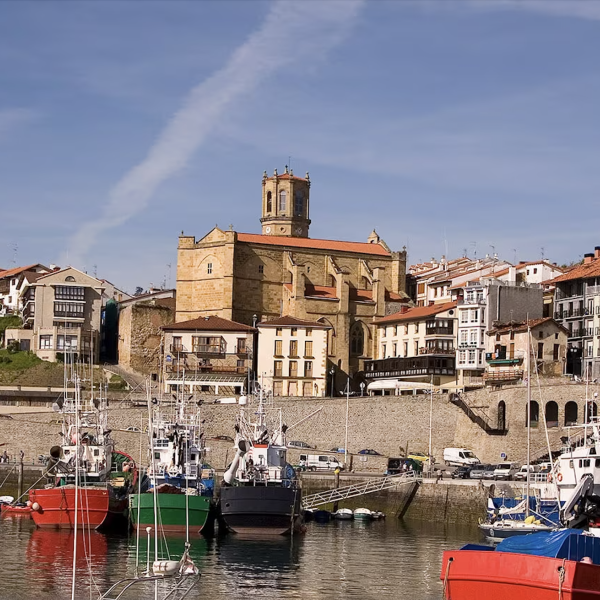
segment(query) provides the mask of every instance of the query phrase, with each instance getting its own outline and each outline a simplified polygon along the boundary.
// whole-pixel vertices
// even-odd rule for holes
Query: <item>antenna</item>
[[[167,278],[168,288],[172,287],[171,286],[171,263],[169,263],[165,266],[167,266]]]
[[[96,279],[97,277],[97,266],[95,263],[92,267],[93,271],[93,275]]]
[[[470,242],[470,243],[472,247],[473,245],[473,258],[476,259],[477,257],[477,242],[475,241]]]
[[[292,168],[291,155],[289,156],[288,157],[288,164],[290,171]]]
[[[513,264],[516,265],[517,261],[517,251],[518,250],[514,249],[513,248],[514,258]]]
[[[13,255],[12,260],[13,267],[16,267],[17,262],[18,250],[18,245],[16,242],[12,242],[10,245],[12,252]]]
[[[541,247],[541,258],[543,262],[544,259],[545,248]]]

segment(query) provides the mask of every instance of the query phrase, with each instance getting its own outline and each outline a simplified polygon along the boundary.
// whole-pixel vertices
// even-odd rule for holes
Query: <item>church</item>
[[[216,227],[199,239],[182,233],[178,243],[176,321],[180,322],[210,315],[214,315],[248,325],[275,319],[285,315],[308,321],[317,321],[328,326],[327,369],[337,389],[343,389],[347,376],[352,377],[354,388],[358,383],[366,360],[374,357],[376,327],[372,320],[398,311],[409,302],[405,289],[406,271],[406,250],[392,252],[374,230],[365,242],[351,242],[309,238],[311,181],[308,174],[299,178],[286,166],[284,172],[262,177],[262,233],[244,233]]]

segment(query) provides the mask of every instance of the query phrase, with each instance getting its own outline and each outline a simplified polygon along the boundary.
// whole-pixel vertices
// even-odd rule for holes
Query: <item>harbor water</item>
[[[442,551],[478,539],[477,527],[445,525],[441,523],[389,519],[372,522],[332,522],[328,524],[308,523],[306,534],[291,538],[245,539],[232,535],[210,540],[198,536],[192,537],[192,556],[201,573],[200,582],[187,598],[212,600],[257,598],[266,599],[365,599],[438,600],[443,592],[439,578]],[[71,598],[74,533],[69,531],[38,530],[30,519],[4,516],[0,521],[0,538],[2,542],[2,583],[0,587],[0,600],[67,600]],[[135,575],[136,541],[134,536],[78,532],[77,537],[77,599],[97,599],[99,590],[104,591],[122,577]],[[184,546],[183,537],[169,537],[158,545],[162,555],[168,550],[173,558],[180,557]],[[147,561],[145,532],[139,547],[138,564]],[[153,587],[144,587],[145,593],[131,593],[127,598],[154,598]]]

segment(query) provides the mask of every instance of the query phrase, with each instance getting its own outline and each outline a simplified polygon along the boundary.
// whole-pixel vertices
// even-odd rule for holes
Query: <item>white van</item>
[[[481,463],[480,460],[476,457],[472,451],[464,448],[445,448],[443,456],[445,464],[448,466],[467,466]]]
[[[494,479],[501,480],[507,480],[511,479],[518,473],[521,466],[517,463],[503,462],[504,463],[499,463],[494,471]]]
[[[300,468],[311,471],[324,470],[334,470],[337,468],[343,469],[343,466],[335,456],[321,455],[301,454],[299,464]]]

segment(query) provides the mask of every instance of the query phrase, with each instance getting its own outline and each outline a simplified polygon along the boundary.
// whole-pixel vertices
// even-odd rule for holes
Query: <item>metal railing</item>
[[[302,499],[302,505],[304,509],[308,509],[323,505],[388,489],[405,484],[413,484],[422,481],[422,477],[412,470],[411,472],[387,476],[366,482],[308,495]]]

